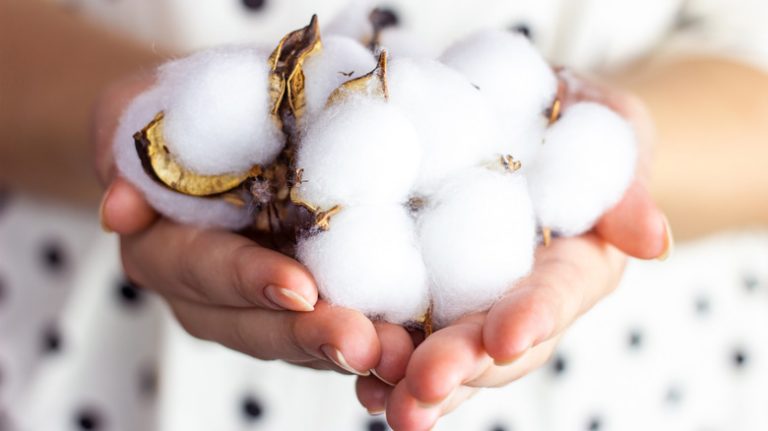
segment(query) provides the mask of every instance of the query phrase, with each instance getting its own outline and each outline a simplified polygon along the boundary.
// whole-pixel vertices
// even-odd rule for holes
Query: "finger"
[[[312,275],[306,268],[294,259],[262,247],[242,236],[224,231],[199,229],[173,223],[163,219],[141,234],[123,238],[122,255],[126,271],[129,277],[140,285],[159,291],[165,295],[215,305],[239,307],[260,307],[298,311],[311,311],[317,299],[317,292]]]
[[[386,409],[387,399],[393,390],[393,387],[383,382],[374,376],[358,377],[356,381],[355,389],[357,397],[362,406],[372,415],[379,415],[384,413]]]
[[[557,336],[526,351],[521,356],[505,366],[493,365],[489,366],[484,372],[475,378],[464,383],[465,386],[479,388],[483,388],[502,387],[525,376],[544,365],[552,356],[561,337]]]
[[[644,185],[636,180],[627,191],[621,202],[602,216],[595,228],[596,232],[606,241],[610,243],[630,256],[643,259],[652,259],[663,258],[668,255],[673,243],[672,233],[665,216],[655,203]]]
[[[533,272],[488,311],[484,330],[483,339],[486,350],[499,364],[509,363],[530,348],[558,334],[584,312],[615,288],[621,276],[626,259],[625,255],[593,234],[587,234],[579,237],[555,239],[549,247],[541,247],[537,250]]]
[[[414,352],[408,367],[405,380],[406,386],[412,396],[424,405],[435,405],[443,403],[462,383],[473,379],[493,363],[492,359],[487,355],[483,346],[483,314],[477,314],[466,317],[428,337]]]
[[[117,233],[123,235],[132,235],[147,229],[158,218],[158,214],[146,201],[140,192],[124,179],[117,177],[109,186],[102,200],[100,211],[100,221],[105,231]]]
[[[403,381],[395,387],[387,401],[386,408],[386,413],[387,421],[392,429],[396,431],[426,431],[431,429],[442,414],[441,406],[425,406],[410,394]]]
[[[406,329],[399,325],[396,325],[385,322],[377,322],[374,324],[382,349],[380,363],[371,371],[378,379],[389,386],[393,386],[401,380],[405,375],[408,362],[414,350],[414,344],[410,335]]]
[[[294,362],[309,362],[321,360],[334,364],[337,370],[358,375],[369,375],[368,371],[378,363],[380,355],[380,346],[372,322],[360,313],[352,310],[331,306],[321,301],[313,313],[292,313],[269,310],[206,306],[193,302],[170,299],[169,302],[178,320],[187,332],[195,337],[216,342],[259,359],[268,360],[279,359]]]
[[[478,392],[478,389],[461,386],[454,391],[449,398],[440,404],[432,406],[426,406],[413,397],[402,383],[396,386],[388,399],[386,408],[387,420],[392,429],[398,431],[427,431],[433,429],[440,417],[451,412],[468,399]]]

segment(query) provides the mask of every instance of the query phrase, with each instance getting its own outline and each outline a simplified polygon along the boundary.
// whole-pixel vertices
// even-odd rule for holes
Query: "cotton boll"
[[[428,291],[426,271],[415,238],[413,221],[404,208],[400,206],[346,208],[331,219],[330,229],[305,239],[299,243],[298,252],[299,260],[308,267],[316,279],[320,293],[326,300],[335,305],[356,309],[371,317],[380,317],[390,322],[401,324],[418,319],[424,315],[428,306]]]
[[[601,215],[620,200],[634,176],[637,153],[635,134],[629,124],[618,115],[604,106],[589,102],[583,102],[574,105],[564,112],[562,118],[549,129],[535,164],[527,172],[531,197],[540,224],[564,235],[578,235],[590,229]]]
[[[524,36],[505,31],[487,30],[475,34],[453,45],[441,57],[441,61],[459,71],[478,87],[491,106],[501,127],[508,146],[508,152],[525,166],[533,161],[548,121],[543,114],[552,104],[556,94],[558,85],[557,78],[545,60]]]
[[[186,168],[200,174],[211,175],[247,171],[255,165],[269,163],[278,155],[284,143],[282,134],[271,117],[271,104],[268,90],[269,84],[268,51],[249,48],[224,48],[202,52],[162,67],[159,76],[159,85],[167,89],[168,100],[165,115],[164,132],[168,145],[176,160]]]
[[[475,169],[451,179],[443,185],[419,218],[419,234],[424,260],[430,274],[434,320],[441,327],[467,313],[487,308],[530,271],[533,261],[536,228],[533,210],[525,180],[521,174],[503,173],[481,169]]]
[[[405,202],[419,172],[422,151],[418,135],[412,123],[394,106],[385,101],[359,96],[355,96],[326,110],[310,127],[301,142],[296,164],[303,171],[299,194],[304,199],[324,209],[340,204],[344,206],[366,204],[397,204]]]
[[[387,80],[391,102],[402,109],[415,125],[424,147],[424,155],[416,192],[427,195],[451,174],[496,158],[501,154],[503,144],[493,117],[478,90],[460,74],[434,60],[400,58],[391,60],[388,69]]]
[[[310,56],[304,63],[306,107],[306,115],[313,117],[321,111],[326,104],[329,96],[333,91],[345,82],[356,78],[371,72],[376,66],[375,58],[369,50],[355,40],[339,36],[330,36],[323,39],[323,48],[318,54]]]
[[[151,178],[144,170],[138,156],[132,134],[142,129],[154,118],[157,113],[165,109],[164,101],[166,100],[164,89],[156,87],[138,96],[127,108],[122,116],[114,138],[113,151],[119,173],[141,191],[151,206],[164,215],[179,222],[204,227],[239,229],[251,223],[252,217],[247,208],[240,208],[219,199],[193,197],[175,192]]]

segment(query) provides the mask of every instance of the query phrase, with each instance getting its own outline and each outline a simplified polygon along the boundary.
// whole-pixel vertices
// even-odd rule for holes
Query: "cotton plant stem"
[[[613,78],[618,84],[633,91],[647,104],[656,123],[658,140],[654,149],[651,190],[667,215],[677,238],[691,238],[725,229],[768,225],[768,74],[746,65],[715,58],[693,58],[685,60],[643,65]]]
[[[111,83],[126,76],[151,69],[163,60],[160,54],[139,47],[56,7],[52,2],[37,0],[0,0],[0,184],[96,207],[102,189],[93,170],[93,153],[89,128],[93,105],[103,90]]]

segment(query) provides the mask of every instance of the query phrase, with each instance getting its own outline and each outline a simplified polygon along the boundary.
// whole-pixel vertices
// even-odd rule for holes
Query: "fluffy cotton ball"
[[[270,114],[271,104],[268,90],[269,82],[268,51],[250,48],[225,48],[205,51],[169,64],[160,69],[159,85],[167,90],[168,98],[165,115],[164,134],[171,152],[180,164],[196,173],[208,175],[248,171],[253,165],[269,163],[276,157],[284,144],[282,135]]]
[[[474,168],[444,184],[420,217],[419,234],[424,260],[430,274],[434,319],[438,325],[444,325],[467,313],[487,308],[532,268],[535,243],[536,225],[525,179],[520,174],[504,173]]]
[[[309,57],[304,64],[306,107],[306,114],[311,118],[320,112],[326,104],[329,96],[333,91],[346,81],[357,78],[370,72],[376,67],[376,60],[370,51],[358,42],[349,38],[338,36],[329,36],[322,40],[323,48],[320,52]]]
[[[361,207],[347,208],[332,218],[330,229],[300,241],[298,252],[299,259],[308,267],[316,279],[321,295],[331,303],[340,306],[356,309],[372,317],[380,317],[392,323],[404,323],[418,319],[425,314],[428,304],[428,291],[426,271],[416,241],[413,222],[405,209],[401,206]]]
[[[310,127],[301,142],[296,165],[303,170],[302,181],[299,191],[301,197],[325,210],[339,203],[344,206],[365,204],[400,203],[405,202],[419,172],[422,151],[418,135],[412,123],[394,106],[386,101],[362,96],[353,96],[343,102],[328,108]]]
[[[157,113],[165,109],[164,102],[166,98],[163,89],[156,87],[139,96],[128,106],[122,116],[114,138],[113,151],[118,170],[121,175],[142,191],[150,205],[164,215],[179,222],[204,227],[238,229],[247,225],[252,221],[251,214],[244,208],[240,208],[219,199],[198,198],[178,193],[155,181],[143,169],[132,137],[134,133],[142,129],[154,118]]]
[[[400,58],[390,61],[387,78],[391,103],[401,107],[411,121],[415,124],[424,147],[422,166],[416,191],[426,195],[451,174],[496,158],[501,152],[503,142],[487,106],[479,92],[467,79],[452,69],[433,60]]]
[[[559,84],[551,68],[544,59],[524,36],[510,32],[491,30],[487,30],[466,38],[449,48],[441,57],[441,61],[462,73],[473,83],[477,85],[490,104],[508,145],[508,152],[525,166],[533,161],[548,121],[543,112],[552,105]]]
[[[620,200],[634,175],[637,154],[636,139],[631,126],[618,115],[604,106],[588,101],[571,106],[548,131],[536,162],[527,172],[531,197],[540,224],[564,235],[578,235],[590,229],[601,215]]]

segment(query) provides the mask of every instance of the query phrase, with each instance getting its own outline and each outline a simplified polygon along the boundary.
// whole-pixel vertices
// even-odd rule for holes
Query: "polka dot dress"
[[[271,362],[262,362],[211,343],[192,339],[181,329],[158,298],[127,281],[121,274],[115,238],[101,233],[93,217],[26,199],[15,199],[4,205],[0,219],[0,429],[5,430],[308,430],[388,430],[383,417],[369,417],[354,397],[353,378]],[[577,322],[564,337],[555,356],[542,369],[504,388],[484,391],[439,423],[437,430],[519,431],[614,430],[768,430],[768,271],[768,232],[747,232],[720,236],[680,246],[670,262],[632,262],[618,291]]]

